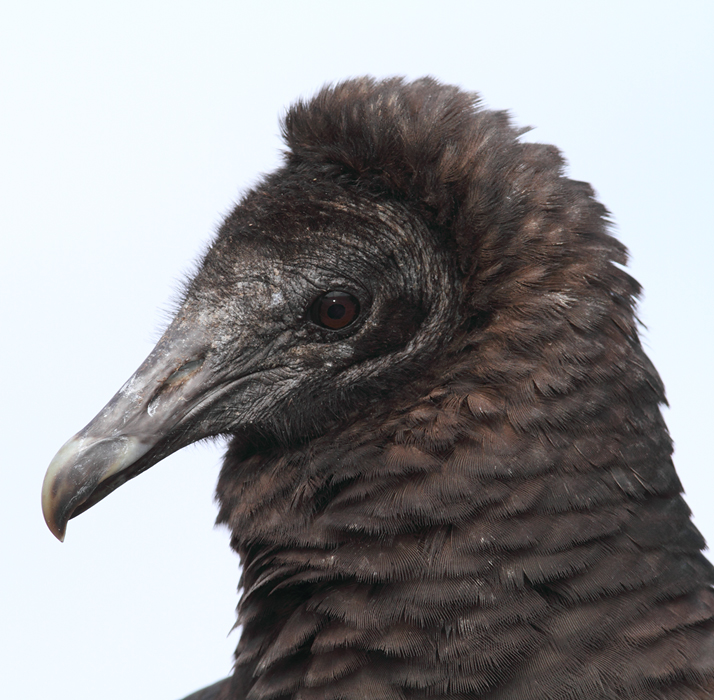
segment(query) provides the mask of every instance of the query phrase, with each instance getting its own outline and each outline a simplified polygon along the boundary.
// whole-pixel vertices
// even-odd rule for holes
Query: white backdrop
[[[537,127],[528,138],[556,144],[566,153],[573,178],[592,181],[632,254],[632,272],[646,288],[641,310],[646,345],[667,386],[671,407],[666,416],[677,446],[676,462],[699,527],[714,539],[713,484],[709,443],[713,413],[712,214],[714,139],[714,5],[703,1],[559,2],[372,2],[298,2],[23,0],[0,9],[0,178],[2,379],[1,556],[0,677],[3,697],[87,700],[174,699],[228,674],[237,634],[230,636],[239,570],[225,532],[214,529],[213,491],[220,459],[220,446],[193,446],[167,459],[71,523],[62,546],[45,529],[38,503],[44,468],[62,443],[91,419],[149,352],[176,284],[242,190],[279,162],[278,115],[296,96],[308,96],[326,82],[360,74],[431,76],[481,93],[487,106],[510,110],[517,124]]]

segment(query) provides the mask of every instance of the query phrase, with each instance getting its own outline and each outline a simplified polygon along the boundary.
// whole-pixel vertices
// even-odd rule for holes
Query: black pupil
[[[332,303],[327,310],[327,315],[331,318],[337,320],[341,319],[345,315],[346,311],[345,307],[339,303]]]

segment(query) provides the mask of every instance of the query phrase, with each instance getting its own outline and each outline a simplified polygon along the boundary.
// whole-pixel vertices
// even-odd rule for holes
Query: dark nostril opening
[[[163,387],[168,387],[180,382],[189,376],[196,370],[202,366],[204,360],[200,359],[187,362],[177,370],[170,375],[163,383]]]
[[[174,372],[157,387],[153,397],[149,402],[147,406],[147,413],[152,417],[159,408],[162,400],[172,395],[171,389],[179,386],[197,372],[203,364],[204,358],[187,362]]]

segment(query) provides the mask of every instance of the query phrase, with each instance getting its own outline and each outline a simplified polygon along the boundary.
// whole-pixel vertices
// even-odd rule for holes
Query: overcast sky
[[[174,700],[229,673],[237,635],[232,633],[239,567],[224,531],[212,528],[216,512],[212,496],[220,462],[221,446],[196,445],[172,456],[70,523],[63,546],[52,537],[42,521],[38,497],[45,468],[58,448],[93,417],[151,350],[179,281],[242,191],[279,162],[278,117],[294,98],[310,95],[326,82],[363,74],[420,76],[426,74],[480,93],[488,106],[510,110],[517,124],[536,127],[527,138],[557,144],[568,158],[572,177],[591,182],[614,218],[617,234],[632,251],[631,269],[646,291],[640,308],[646,347],[665,381],[671,408],[665,413],[676,444],[675,460],[700,529],[714,541],[712,457],[712,293],[714,158],[714,4],[706,1],[528,2],[229,2],[22,0],[0,9],[0,155],[1,307],[3,387],[2,534],[0,653],[4,697],[64,700]]]

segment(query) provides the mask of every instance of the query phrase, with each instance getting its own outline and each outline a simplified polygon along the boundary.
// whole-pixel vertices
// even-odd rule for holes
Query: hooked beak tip
[[[50,463],[43,481],[41,502],[44,519],[50,531],[60,542],[64,541],[67,523],[69,519],[67,514],[68,506],[67,500],[61,497],[62,486],[60,477],[80,450],[81,442],[74,436],[60,449]]]
[[[63,543],[65,539],[66,529],[66,523],[53,523],[47,522],[48,527],[54,536],[62,543]]]
[[[43,515],[48,528],[51,532],[60,542],[64,542],[68,518],[61,516],[59,511],[53,507],[53,501],[46,498],[45,488],[43,484],[42,505]],[[46,477],[45,484],[48,481]]]
[[[59,451],[50,464],[44,479],[42,491],[42,508],[44,517],[49,529],[60,541],[64,541],[67,523],[103,482],[135,463],[151,447],[137,437],[124,435],[110,438],[99,438],[84,436],[80,433],[69,440]]]

